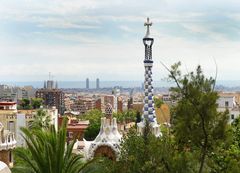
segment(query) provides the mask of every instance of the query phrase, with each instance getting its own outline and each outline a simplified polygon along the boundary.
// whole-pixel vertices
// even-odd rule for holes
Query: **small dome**
[[[108,103],[105,108],[105,115],[108,117],[112,115],[113,110],[112,109],[112,105]]]
[[[0,161],[0,173],[11,173],[10,169],[8,167],[5,163]]]

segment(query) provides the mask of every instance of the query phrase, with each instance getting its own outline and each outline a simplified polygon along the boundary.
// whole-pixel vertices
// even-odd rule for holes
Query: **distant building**
[[[228,110],[230,115],[229,119],[229,123],[232,123],[235,119],[239,117],[240,113],[240,108],[237,102],[236,103],[236,99],[238,95],[237,93],[236,95],[233,93],[221,93],[220,92],[219,97],[217,101],[218,106],[217,110],[220,112],[225,112],[223,111]]]
[[[100,87],[100,81],[98,77],[96,80],[96,89],[99,89]]]
[[[0,121],[5,128],[7,130],[15,135],[17,142],[16,146],[23,146],[25,145],[24,140],[21,135],[22,134],[20,128],[21,127],[28,127],[34,120],[34,118],[36,114],[36,110],[17,110],[17,104],[14,102],[0,102]],[[51,123],[55,125],[56,129],[58,127],[57,120],[58,115],[58,111],[56,108],[52,108],[50,109],[46,109],[47,114],[50,116],[51,122]]]
[[[222,95],[222,97],[221,95],[217,101],[218,107],[220,108],[224,108],[231,109],[237,106],[235,99],[235,96],[233,95]]]
[[[118,97],[117,102],[117,112],[118,112],[122,113],[123,111],[123,99],[120,97]]]
[[[105,105],[110,104],[112,107],[114,112],[116,112],[114,108],[115,104],[115,96],[113,95],[105,95],[104,98],[104,106],[107,106]]]
[[[141,102],[133,102],[132,105],[131,109],[133,109],[133,110],[141,112],[143,109],[144,104]]]
[[[86,89],[89,89],[89,78],[87,78],[86,81]]]
[[[45,87],[36,91],[36,98],[42,98],[45,106],[49,107],[47,108],[55,107],[57,108],[59,113],[62,115],[63,115],[65,110],[64,101],[64,92],[61,90],[57,88],[57,84],[56,82],[54,86],[54,81],[47,81],[47,84],[45,81],[44,86]]]
[[[15,101],[15,102],[22,99],[30,99],[34,97],[35,95],[35,89],[31,86],[18,87],[5,85],[0,85],[0,101]]]
[[[75,139],[79,140],[77,141],[81,141],[83,140],[84,132],[88,126],[89,125],[89,121],[88,120],[86,121],[80,121],[74,117],[70,117],[73,115],[67,114],[68,115],[67,132],[67,142],[69,142]],[[61,126],[64,118],[62,117],[58,117],[58,122],[59,126]]]
[[[101,98],[97,98],[95,104],[95,108],[101,111]]]
[[[73,102],[73,103],[70,108],[71,108],[71,111],[77,112],[81,115],[86,113],[91,110],[96,109],[101,110],[101,99],[99,98],[82,97],[79,98]]]

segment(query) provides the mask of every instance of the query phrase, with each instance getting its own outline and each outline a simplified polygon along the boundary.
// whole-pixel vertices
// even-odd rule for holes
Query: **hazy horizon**
[[[119,86],[126,88],[141,87],[142,87],[142,85],[143,81],[103,81],[100,80],[100,87],[102,88],[106,87],[104,88]],[[44,84],[44,81],[1,81],[0,84],[5,84],[15,86],[19,86],[21,87],[30,85],[36,88],[42,88]],[[86,81],[57,81],[58,83],[59,88],[85,88],[86,86]],[[217,86],[232,87],[240,87],[240,80],[218,80],[217,82]],[[165,87],[169,87],[175,85],[173,82],[161,81],[153,81],[153,84],[154,88]],[[89,80],[90,88],[96,88],[96,81],[92,80]]]

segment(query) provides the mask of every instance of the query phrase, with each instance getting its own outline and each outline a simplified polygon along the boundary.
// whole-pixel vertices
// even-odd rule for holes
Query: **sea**
[[[103,88],[111,88],[115,87],[130,88],[142,87],[143,85],[143,81],[100,81],[100,87]],[[20,82],[18,81],[14,82],[0,81],[0,84],[23,87],[24,86],[32,86],[35,88],[42,88],[44,84],[44,81],[30,81]],[[58,87],[61,88],[85,88],[86,86],[86,81],[58,81]],[[218,86],[224,87],[235,88],[239,87],[240,89],[240,80],[220,80],[215,84]],[[163,80],[161,81],[153,81],[153,84],[154,88],[160,88],[164,87],[169,88],[167,87],[175,86],[175,84],[176,83]],[[96,83],[95,81],[91,81],[89,82],[90,88],[96,88]]]

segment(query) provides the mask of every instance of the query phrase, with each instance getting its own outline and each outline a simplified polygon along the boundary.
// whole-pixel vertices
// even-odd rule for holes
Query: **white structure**
[[[237,105],[235,96],[233,95],[223,95],[225,96],[220,96],[218,100],[217,99],[218,109],[216,109],[220,112],[224,112],[227,108],[228,110],[230,115],[229,119],[229,123],[231,123],[235,120],[234,119],[238,118],[240,114],[240,110],[239,105]]]
[[[48,116],[49,114],[51,122],[50,123],[54,125],[57,132],[58,130],[58,109],[54,106],[50,109],[46,109],[47,113]]]
[[[13,149],[16,147],[16,142],[15,137],[13,133],[7,130],[4,130],[4,127],[0,121],[0,151],[4,150],[8,150]]]
[[[118,131],[116,118],[112,118],[112,108],[111,104],[107,104],[105,111],[105,113],[106,117],[102,118],[101,119],[101,124],[100,131],[98,135],[95,139],[94,141],[88,141],[84,140],[85,148],[84,146],[85,158],[87,159],[91,159],[95,157],[96,156],[101,155],[109,157],[109,158],[114,160],[118,158],[120,153],[119,149],[121,140],[122,137]]]
[[[0,173],[11,173],[10,169],[8,167],[5,163],[0,161]]]
[[[154,107],[153,93],[152,78],[152,69],[153,65],[152,54],[152,47],[154,40],[154,39],[150,37],[150,32],[149,28],[152,24],[153,23],[149,22],[149,18],[147,18],[147,22],[143,25],[147,26],[147,31],[145,37],[144,36],[143,41],[145,48],[145,57],[144,62],[145,72],[144,91],[145,94],[143,112],[143,118],[141,122],[137,124],[137,129],[138,133],[143,134],[144,129],[146,120],[149,121],[152,129],[152,133],[157,137],[161,135],[160,128],[160,127],[157,123]]]
[[[223,109],[229,108],[229,109],[233,108],[237,106],[235,99],[235,96],[229,95],[230,96],[224,95],[226,96],[220,96],[218,100],[217,101],[218,107],[221,108],[225,108]]]
[[[8,171],[6,165],[11,165],[13,161],[12,160],[12,151],[16,146],[16,141],[13,133],[7,130],[4,130],[4,127],[0,121],[0,161],[2,161],[6,164],[2,164],[4,163],[0,162],[0,172],[1,173],[1,170],[3,173],[7,173]],[[7,172],[4,172],[5,171]]]
[[[17,112],[17,103],[15,102],[0,102],[0,110],[11,110]]]

